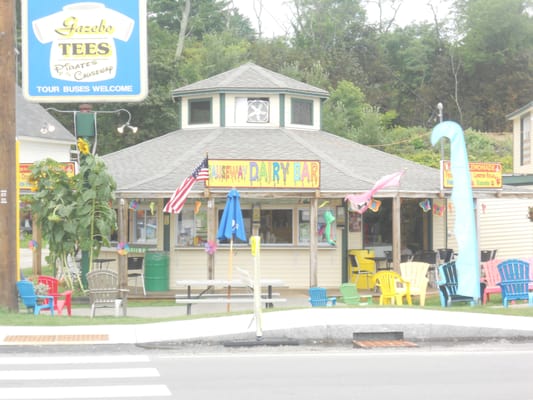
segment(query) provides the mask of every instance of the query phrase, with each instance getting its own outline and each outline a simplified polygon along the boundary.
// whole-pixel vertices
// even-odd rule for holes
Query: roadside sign
[[[501,163],[491,162],[469,162],[469,169],[471,174],[472,186],[473,189],[501,189],[503,183]],[[442,189],[449,189],[453,188],[453,177],[451,169],[451,162],[448,160],[441,160],[441,173]]]
[[[32,191],[32,184],[29,179],[31,175],[31,168],[33,165],[33,163],[19,163],[19,190],[24,191]],[[69,177],[74,176],[77,172],[76,162],[62,162],[60,164],[63,169]]]
[[[146,0],[102,0],[98,2],[89,2],[66,0],[22,0],[22,47],[23,93],[27,100],[41,103],[76,102],[125,102],[142,101],[148,93],[147,58],[146,51]]]

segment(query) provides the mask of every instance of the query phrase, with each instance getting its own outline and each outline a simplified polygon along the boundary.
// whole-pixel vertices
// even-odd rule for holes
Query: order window
[[[184,207],[180,213],[176,215],[176,244],[179,246],[187,246],[191,247],[204,246],[207,241],[207,213],[205,207],[200,207],[196,213],[193,207]]]
[[[259,232],[261,239],[261,243],[268,244],[293,244],[293,221],[292,217],[294,211],[290,209],[285,210],[261,210],[260,227]]]
[[[329,244],[329,241],[335,241],[336,239],[335,235],[336,231],[336,223],[334,222],[330,224],[330,237],[327,236],[327,226],[324,215],[327,209],[318,209],[317,224],[318,244]],[[298,212],[298,244],[310,244],[310,210],[306,209],[300,209]]]
[[[157,244],[157,215],[147,206],[140,205],[135,211],[133,215],[133,240],[135,243],[152,244]]]

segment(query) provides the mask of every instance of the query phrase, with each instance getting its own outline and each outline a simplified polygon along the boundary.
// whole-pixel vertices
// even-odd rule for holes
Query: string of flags
[[[431,201],[428,199],[427,199],[420,202],[419,201],[419,205],[425,213],[426,213],[432,209],[431,205]]]
[[[437,204],[431,204],[431,200],[430,199],[426,199],[418,203],[419,205],[425,213],[432,211],[434,215],[439,216],[443,216],[445,211],[446,211],[446,206],[442,206]]]
[[[434,204],[433,207],[433,214],[439,216],[443,216],[446,208],[445,206],[440,206],[436,204]]]

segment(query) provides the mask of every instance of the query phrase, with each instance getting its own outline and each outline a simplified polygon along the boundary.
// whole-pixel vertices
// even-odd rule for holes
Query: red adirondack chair
[[[56,278],[49,276],[38,276],[38,283],[46,284],[49,288],[48,295],[54,297],[54,310],[60,315],[62,314],[62,310],[66,307],[68,316],[71,316],[71,301],[72,291],[69,290],[59,293],[59,282]]]

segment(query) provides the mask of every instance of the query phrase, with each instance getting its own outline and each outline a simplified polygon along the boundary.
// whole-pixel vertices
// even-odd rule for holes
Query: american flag
[[[188,195],[191,189],[195,182],[200,181],[207,181],[209,177],[208,160],[207,156],[193,171],[191,175],[186,178],[182,183],[176,190],[164,208],[163,211],[167,213],[180,213],[186,201]]]

